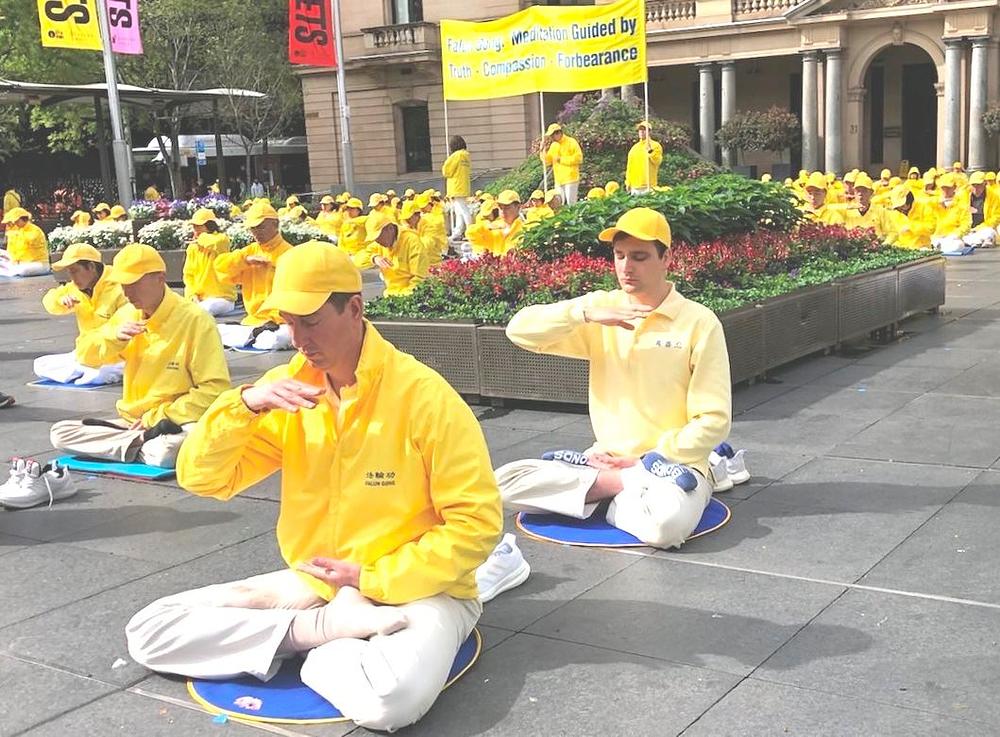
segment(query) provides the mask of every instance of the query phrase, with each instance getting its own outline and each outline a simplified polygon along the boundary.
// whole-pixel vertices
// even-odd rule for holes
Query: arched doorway
[[[937,69],[930,55],[918,46],[907,43],[885,47],[874,56],[864,76],[865,98],[864,124],[865,130],[863,158],[867,169],[889,168],[895,173],[904,162],[924,170],[936,164],[937,154]]]

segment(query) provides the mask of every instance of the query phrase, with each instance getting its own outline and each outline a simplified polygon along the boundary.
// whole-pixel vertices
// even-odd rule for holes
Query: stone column
[[[699,89],[700,153],[704,158],[715,161],[715,111],[713,63],[709,62],[696,65],[699,73]]]
[[[817,105],[817,52],[807,51],[802,54],[802,167],[811,172],[819,168],[818,110]]]
[[[944,92],[945,120],[943,134],[943,142],[944,160],[941,165],[950,169],[953,162],[961,159],[961,67],[963,52],[963,43],[961,39],[946,39],[945,44],[945,79]]]
[[[637,96],[634,85],[621,85],[620,90],[622,100],[635,100]]]
[[[826,51],[825,108],[825,170],[840,175],[843,169],[843,163],[842,154],[843,150],[842,123],[844,111],[842,85],[842,52],[839,48]]]
[[[735,61],[725,61],[720,64],[721,72],[721,110],[720,125],[725,125],[736,112],[736,78]],[[724,148],[722,152],[722,165],[728,167],[736,166],[737,162],[736,152],[729,148]]]
[[[988,141],[982,122],[982,117],[986,110],[988,89],[988,74],[989,38],[981,37],[972,40],[970,84],[969,139],[968,170],[981,170],[988,168]]]

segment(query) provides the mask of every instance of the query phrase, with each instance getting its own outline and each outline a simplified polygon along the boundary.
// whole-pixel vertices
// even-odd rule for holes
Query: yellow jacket
[[[488,253],[498,256],[503,256],[507,253],[520,247],[523,237],[525,226],[520,218],[514,220],[509,227],[501,217],[497,221],[476,223],[467,228],[466,237],[475,253]]]
[[[995,189],[987,186],[984,194],[985,198],[982,206],[983,214],[983,218],[980,224],[975,228],[987,227],[996,228],[1000,223],[1000,196]],[[970,187],[963,192],[963,200],[966,206],[970,208],[970,216],[971,214],[971,201],[972,193]]]
[[[147,201],[156,201],[161,199],[161,194],[155,187],[151,185],[145,190],[143,194],[143,198]]]
[[[329,212],[325,211],[320,211],[315,219],[316,226],[325,233],[334,236],[339,236],[340,230],[343,223],[344,216],[338,209]]]
[[[835,205],[826,203],[817,209],[808,204],[803,206],[802,210],[808,220],[823,225],[843,225],[845,220],[843,208],[839,208]]]
[[[599,450],[618,456],[640,456],[655,449],[670,460],[691,466],[708,477],[708,455],[728,437],[731,424],[731,384],[729,360],[723,328],[714,313],[671,289],[667,297],[646,319],[636,321],[635,331],[584,322],[584,308],[596,306],[624,306],[631,303],[624,291],[598,291],[555,304],[525,307],[512,319],[505,332],[516,345],[535,352],[590,360],[590,416]]]
[[[281,470],[281,503],[276,532],[281,554],[290,568],[321,555],[361,565],[360,590],[364,596],[381,603],[400,604],[442,594],[473,600],[478,594],[474,571],[491,553],[502,527],[500,498],[482,431],[469,407],[438,374],[388,343],[368,322],[354,385],[341,390],[339,401],[322,398],[314,409],[292,413],[275,410],[255,415],[243,404],[240,388],[221,395],[183,444],[176,468],[180,485],[198,495],[227,499]],[[297,354],[289,364],[272,369],[257,382],[262,385],[289,377],[318,386],[326,384],[324,375]],[[334,589],[309,575],[299,574],[308,586],[325,599],[333,598]]]
[[[48,290],[42,299],[43,306],[49,314],[62,316],[73,313],[76,318],[79,336],[103,328],[119,309],[128,304],[120,285],[107,279],[110,268],[106,268],[92,289],[92,294],[88,295],[77,288],[72,281]],[[68,296],[77,300],[78,304],[71,308],[67,308],[61,304],[61,300]]]
[[[933,205],[933,210],[935,214],[933,237],[937,238],[954,236],[961,237],[967,234],[971,229],[971,212],[967,203],[956,197],[947,208],[939,199]]]
[[[196,421],[222,392],[230,388],[230,377],[214,317],[166,287],[164,300],[146,322],[146,331],[128,341],[117,340],[117,332],[122,323],[142,321],[142,312],[129,304],[121,307],[103,328],[80,335],[77,344],[77,356],[81,363],[91,367],[124,361],[123,395],[116,405],[119,415],[130,423],[140,419],[147,429],[166,417],[179,425]]]
[[[531,224],[539,222],[547,218],[554,216],[554,211],[547,205],[543,205],[539,207],[533,207],[525,209],[525,217],[526,223]]]
[[[22,227],[9,226],[6,232],[8,254],[13,262],[38,262],[48,264],[49,260],[47,241],[44,233],[40,227],[29,221]]]
[[[247,316],[241,321],[243,325],[258,326],[270,321],[278,323],[282,322],[277,311],[261,311],[262,304],[271,291],[277,259],[292,247],[280,234],[264,245],[254,242],[243,248],[216,256],[214,266],[221,285],[241,285]],[[270,263],[266,265],[253,265],[246,263],[246,257],[265,257]]]
[[[442,167],[442,174],[446,179],[446,197],[468,197],[472,195],[471,184],[471,161],[469,152],[463,149],[454,152],[447,158]]]
[[[655,187],[658,183],[658,171],[663,159],[663,152],[662,145],[654,140],[645,141],[641,140],[632,146],[628,154],[625,178],[625,189],[638,189]]]
[[[884,239],[893,231],[889,216],[889,210],[881,205],[870,203],[869,207],[863,215],[856,206],[848,208],[843,212],[846,228],[852,228],[873,229],[879,238]]]
[[[197,298],[199,301],[207,298],[219,298],[234,301],[236,297],[236,289],[234,285],[221,283],[214,264],[217,257],[230,252],[230,239],[223,233],[213,233],[203,232],[188,246],[183,270],[184,294],[185,299]]]
[[[897,248],[916,249],[931,248],[931,237],[935,224],[916,216],[916,211],[911,209],[909,216],[897,210],[890,211],[889,218],[891,229],[886,237],[886,241]]]
[[[547,150],[543,153],[542,158],[544,165],[552,167],[556,186],[580,182],[580,167],[583,161],[583,152],[577,140],[564,133],[559,142],[553,141]]]
[[[443,217],[433,212],[423,214],[419,221],[417,231],[428,247],[428,259],[431,266],[438,264],[442,261],[442,255],[448,251],[448,240]]]
[[[354,218],[345,218],[342,224],[337,245],[347,253],[352,256],[363,250],[365,246],[366,228],[367,216],[363,215]]]
[[[412,292],[418,284],[426,278],[429,268],[429,254],[425,244],[417,233],[407,226],[399,226],[399,231],[395,242],[391,248],[387,249],[376,244],[371,244],[368,250],[369,256],[367,267],[371,265],[371,261],[377,254],[391,260],[392,266],[381,271],[386,286],[384,292],[386,296],[406,295]]]

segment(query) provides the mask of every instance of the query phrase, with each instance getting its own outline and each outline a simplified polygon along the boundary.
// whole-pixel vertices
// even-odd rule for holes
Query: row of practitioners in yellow
[[[872,229],[887,243],[904,248],[934,248],[947,253],[959,252],[968,247],[989,247],[995,244],[1000,224],[1000,188],[996,184],[996,177],[984,172],[975,172],[967,176],[961,171],[930,170],[922,175],[914,167],[905,181],[889,176],[888,170],[883,171],[880,180],[874,181],[866,172],[850,172],[841,180],[832,179],[827,173],[815,172],[788,185],[801,197],[801,208],[808,219],[823,224]]]
[[[277,315],[291,327],[298,354],[253,383],[232,387],[213,321],[207,313],[167,288],[164,262],[155,250],[139,243],[126,246],[97,276],[120,289],[127,301],[104,326],[81,337],[82,349],[96,362],[124,361],[124,392],[115,418],[56,423],[50,435],[57,448],[98,457],[149,462],[174,453],[179,485],[195,494],[224,501],[281,471],[281,505],[276,534],[284,566],[250,579],[169,595],[136,612],[125,629],[131,659],[156,671],[192,678],[271,677],[287,657],[303,655],[302,680],[359,725],[392,732],[418,720],[431,708],[448,678],[453,659],[482,613],[484,570],[509,554],[497,544],[503,525],[502,504],[513,510],[548,511],[584,519],[601,504],[608,521],[653,546],[679,546],[694,530],[713,494],[708,458],[729,433],[731,422],[730,368],[722,326],[713,312],[681,295],[667,280],[671,229],[661,214],[640,208],[627,213],[599,236],[611,251],[620,289],[523,309],[506,329],[510,340],[530,351],[585,359],[591,363],[590,409],[596,442],[575,461],[527,459],[493,470],[485,440],[471,409],[438,374],[391,346],[364,317],[361,274],[344,251],[326,243],[308,242],[281,255],[260,312]],[[0,489],[0,503],[11,506],[45,503],[37,484],[21,483]],[[50,465],[43,472],[60,495],[70,495],[68,477]],[[70,270],[95,256],[79,248],[56,265]],[[371,678],[372,662],[392,678]],[[373,493],[392,504],[372,505]]]

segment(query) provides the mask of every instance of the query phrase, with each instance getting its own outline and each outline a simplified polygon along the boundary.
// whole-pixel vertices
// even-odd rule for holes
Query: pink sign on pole
[[[139,24],[138,6],[139,0],[105,0],[108,12],[112,49],[114,53],[133,55],[143,55],[143,49]]]

